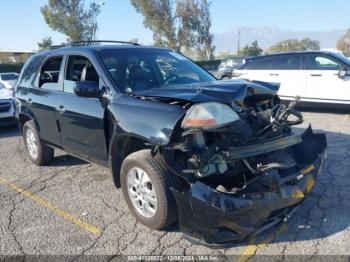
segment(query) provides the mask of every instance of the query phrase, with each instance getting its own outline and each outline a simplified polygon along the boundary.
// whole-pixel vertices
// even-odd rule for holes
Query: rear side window
[[[94,81],[98,83],[99,83],[99,75],[90,61],[90,60],[83,56],[73,55],[69,56],[65,77],[64,84],[64,92],[70,93],[74,93],[74,86],[76,82],[81,81]]]
[[[18,86],[28,88],[33,87],[33,83],[42,63],[42,62],[44,58],[43,56],[38,55],[33,57],[27,62],[22,70],[22,72],[18,81]]]
[[[239,69],[258,70],[272,70],[270,69],[277,70],[296,70],[300,69],[300,56],[298,55],[285,55],[281,56],[275,56],[271,57],[263,58],[249,60]]]
[[[283,56],[276,56],[273,60],[272,64],[271,65],[271,69],[280,70],[296,70],[300,69],[300,56],[298,55],[285,55]]]
[[[7,74],[3,74],[0,76],[1,80],[5,81],[16,80],[18,79],[18,75],[13,73],[9,73]]]
[[[48,59],[41,68],[39,76],[38,85],[39,89],[40,88],[51,90],[60,90],[58,82],[59,82],[59,75],[62,63],[63,57],[61,56],[57,56],[59,57],[53,57]]]
[[[249,60],[241,67],[241,69],[256,70],[263,70],[270,69],[273,61],[273,58],[269,57],[267,58],[261,58],[257,59]]]

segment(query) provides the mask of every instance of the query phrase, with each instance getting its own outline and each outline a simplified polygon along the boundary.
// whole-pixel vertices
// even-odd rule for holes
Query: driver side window
[[[329,58],[331,57],[320,55],[306,55],[304,59],[304,61],[306,69],[313,70],[338,70],[341,68],[341,64],[340,64],[333,59]]]
[[[94,81],[98,83],[99,83],[99,75],[90,61],[90,60],[83,56],[74,55],[70,55],[68,60],[65,77],[64,82],[64,92],[69,93],[74,93],[74,87],[77,81]]]

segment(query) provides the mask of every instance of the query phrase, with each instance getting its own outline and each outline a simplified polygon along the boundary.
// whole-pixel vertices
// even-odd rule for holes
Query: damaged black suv
[[[293,134],[292,126],[302,123],[302,115],[294,109],[294,102],[287,106],[282,104],[276,94],[278,88],[277,84],[241,80],[231,81],[217,81],[214,77],[185,57],[169,49],[116,43],[107,45],[97,42],[80,42],[34,54],[26,63],[22,71],[15,90],[17,116],[29,157],[36,165],[45,165],[54,159],[54,148],[60,148],[73,155],[111,168],[116,187],[120,187],[131,211],[139,221],[150,228],[162,229],[176,222],[188,238],[203,243],[217,245],[233,242],[250,236],[278,223],[290,215],[312,189],[325,157],[326,142],[325,135],[312,133],[311,126],[300,135]]]

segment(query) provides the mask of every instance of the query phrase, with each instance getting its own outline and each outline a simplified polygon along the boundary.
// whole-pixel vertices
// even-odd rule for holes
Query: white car
[[[18,79],[19,75],[18,73],[11,72],[9,73],[0,73],[0,82],[5,88],[9,89],[13,89]]]
[[[293,100],[298,96],[303,105],[325,106],[338,107],[350,109],[350,59],[340,54],[330,52],[314,51],[302,52],[284,53],[247,58],[245,63],[238,69],[233,71],[233,78],[239,78],[251,80],[280,83],[281,85],[278,93],[281,99],[286,100]]]
[[[15,125],[16,123],[15,112],[13,95],[13,91],[6,88],[0,83],[0,127]]]

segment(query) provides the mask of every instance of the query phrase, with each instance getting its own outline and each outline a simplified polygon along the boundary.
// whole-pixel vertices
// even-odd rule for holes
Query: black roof
[[[57,53],[62,53],[72,51],[82,51],[89,52],[93,51],[110,50],[114,50],[118,49],[125,50],[151,50],[149,49],[156,50],[172,50],[164,47],[144,46],[132,42],[114,41],[91,41],[91,43],[87,42],[78,42],[78,44],[70,43],[58,46],[54,46],[47,50],[36,53],[42,55],[47,55]],[[103,44],[104,42],[108,43],[107,45]]]

